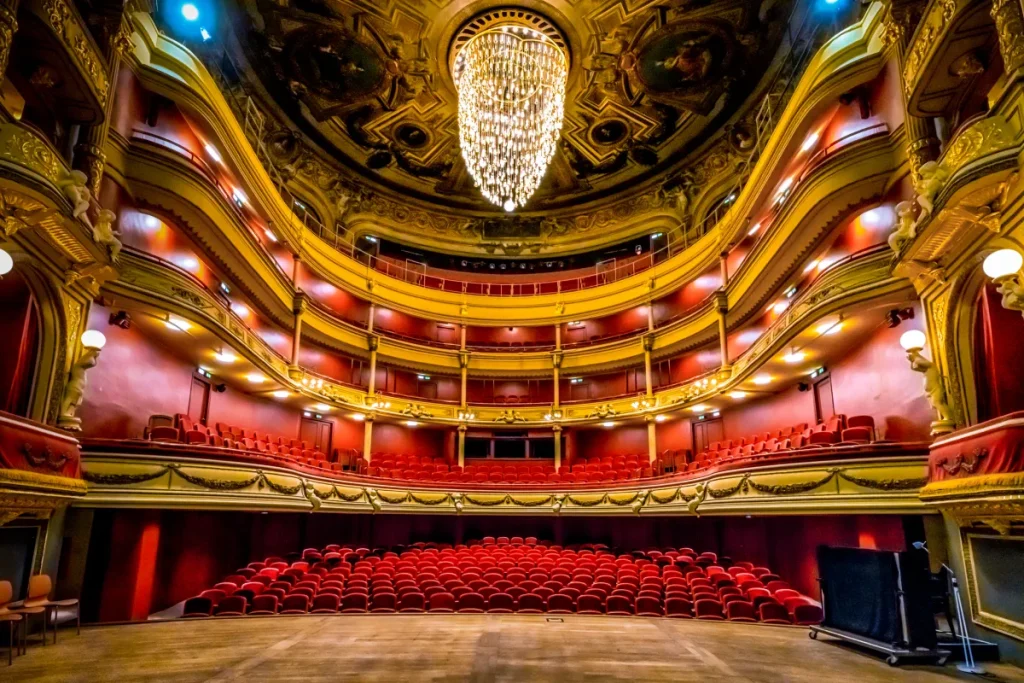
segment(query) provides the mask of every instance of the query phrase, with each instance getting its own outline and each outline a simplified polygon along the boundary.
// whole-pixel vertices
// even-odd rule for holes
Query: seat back
[[[32,575],[29,581],[27,600],[36,600],[46,598],[52,590],[52,582],[49,576],[45,574]]]
[[[0,607],[11,601],[13,597],[13,591],[12,582],[3,579],[0,583]]]

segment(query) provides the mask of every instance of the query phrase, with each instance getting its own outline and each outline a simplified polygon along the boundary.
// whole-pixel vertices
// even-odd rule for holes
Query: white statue
[[[913,370],[924,375],[924,391],[930,403],[937,413],[939,421],[952,421],[951,411],[948,405],[942,377],[934,364],[923,356],[920,349],[910,349],[907,354]]]
[[[92,232],[94,241],[108,249],[112,261],[116,263],[122,248],[122,244],[118,237],[113,225],[116,215],[114,212],[107,209],[101,209],[97,215],[97,219]]]
[[[910,201],[904,201],[897,204],[895,209],[897,216],[897,225],[895,229],[888,237],[888,243],[891,249],[898,255],[906,245],[916,237],[916,225],[913,214],[914,212],[914,204]]]
[[[58,184],[67,198],[71,201],[73,209],[73,217],[91,228],[91,222],[87,214],[91,203],[91,192],[87,186],[87,176],[83,171],[73,170]]]
[[[85,347],[78,360],[71,368],[62,399],[60,413],[58,420],[58,426],[71,431],[81,431],[81,421],[76,414],[83,401],[86,384],[86,372],[97,364],[100,352],[100,348]]]
[[[930,161],[921,165],[918,172],[918,178],[913,185],[917,194],[916,201],[922,210],[916,222],[916,226],[922,224],[933,212],[935,198],[950,176],[947,170],[934,161]]]

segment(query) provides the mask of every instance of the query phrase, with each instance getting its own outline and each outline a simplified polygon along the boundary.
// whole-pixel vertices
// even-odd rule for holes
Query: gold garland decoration
[[[608,494],[605,494],[592,501],[579,500],[570,495],[566,499],[574,505],[581,507],[593,507],[605,502],[608,498]]]
[[[262,472],[258,472],[249,479],[244,481],[211,479],[185,473],[178,464],[173,464],[167,467],[187,482],[213,490],[227,491],[244,489],[260,482],[263,477]]]
[[[760,484],[751,479],[748,480],[749,486],[756,491],[773,495],[795,495],[805,493],[814,490],[823,486],[834,478],[839,471],[835,469],[831,469],[826,476],[817,481],[774,485],[764,484]]]
[[[411,492],[408,495],[411,500],[419,504],[431,506],[444,504],[450,500],[450,494],[441,494],[440,498],[434,500],[422,498]]]
[[[550,495],[545,498],[538,500],[521,500],[514,498],[516,497],[508,496],[511,503],[517,506],[524,507],[537,507],[547,505],[553,501],[554,495]]]
[[[705,489],[710,496],[715,499],[719,499],[729,497],[737,493],[742,492],[747,493],[748,487],[749,475],[744,475],[742,479],[733,487],[725,489],[712,489],[709,484]]]
[[[650,499],[659,504],[667,504],[673,502],[681,497],[684,501],[688,501],[681,488],[673,491],[671,495],[666,498],[659,497],[656,493],[652,492],[650,496]],[[694,498],[696,496],[691,496],[690,499]]]
[[[607,502],[617,506],[624,506],[631,505],[640,498],[640,493],[636,491],[633,496],[628,499],[622,500],[617,500],[609,494],[605,496]]]
[[[468,494],[464,496],[464,500],[477,506],[490,507],[501,505],[508,502],[512,497],[508,494],[498,499],[490,500],[486,500],[474,499]]]
[[[377,494],[380,499],[387,503],[396,505],[401,504],[408,502],[411,498],[411,494],[407,492],[401,496],[393,498],[389,498],[387,495],[380,491],[378,491]]]
[[[164,475],[169,471],[169,467],[164,467],[157,471],[150,473],[120,474],[112,474],[96,473],[83,469],[82,474],[83,479],[88,482],[100,485],[127,485],[141,483],[156,479]]]
[[[928,477],[917,478],[913,479],[888,479],[878,480],[866,479],[847,474],[845,471],[837,472],[841,478],[849,482],[859,486],[885,491],[899,491],[917,489],[924,487],[928,482]]]
[[[261,471],[258,471],[259,481],[259,488],[263,488],[264,484],[273,491],[285,495],[296,495],[302,488],[301,483],[294,486],[288,486],[275,483]],[[313,491],[316,493],[315,486]]]

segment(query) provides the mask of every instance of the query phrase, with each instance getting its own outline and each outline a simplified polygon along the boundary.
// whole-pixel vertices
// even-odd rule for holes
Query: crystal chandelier
[[[528,26],[513,23],[496,26],[474,35],[459,51],[455,58],[454,79],[459,95],[458,109],[461,151],[469,171],[477,186],[488,200],[510,212],[526,203],[538,187],[557,146],[562,124],[568,67],[567,55],[550,37]]]

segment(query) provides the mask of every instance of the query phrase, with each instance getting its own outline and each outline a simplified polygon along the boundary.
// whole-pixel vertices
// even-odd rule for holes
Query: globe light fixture
[[[85,330],[82,334],[80,339],[82,346],[88,349],[94,349],[99,350],[105,347],[106,340],[105,335],[96,330]]]
[[[990,254],[983,262],[983,270],[986,275],[994,280],[1012,276],[1017,274],[1024,265],[1024,258],[1020,253],[1013,249],[1001,249]]]
[[[911,330],[904,333],[900,338],[899,342],[901,347],[907,351],[922,350],[926,343],[926,336],[921,330]]]
[[[0,276],[6,275],[8,273],[13,269],[14,264],[13,259],[7,251],[0,249]]]
[[[461,151],[469,173],[485,198],[509,212],[523,206],[538,188],[557,147],[563,120],[565,95],[569,67],[566,49],[550,36],[514,18],[486,26],[456,48],[452,74],[458,93],[458,114]]]
[[[200,12],[196,5],[191,3],[182,4],[181,10],[182,16],[188,21],[196,21],[199,17]]]

